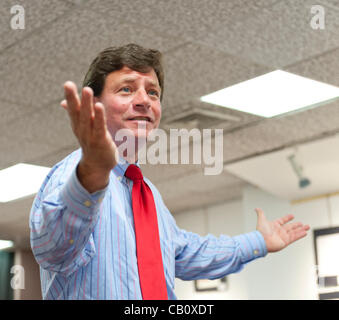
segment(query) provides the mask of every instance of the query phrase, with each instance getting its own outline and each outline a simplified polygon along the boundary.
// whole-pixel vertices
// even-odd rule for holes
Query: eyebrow
[[[120,83],[132,83],[136,81],[138,79],[134,77],[127,77],[122,79],[121,79]],[[150,80],[146,80],[146,82],[152,86],[156,87],[160,89],[161,89],[159,84],[154,81]]]

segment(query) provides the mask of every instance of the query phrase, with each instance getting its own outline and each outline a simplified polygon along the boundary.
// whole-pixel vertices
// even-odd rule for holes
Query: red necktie
[[[135,228],[138,267],[142,296],[144,300],[167,300],[168,298],[161,252],[156,210],[152,192],[148,185],[144,182],[140,168],[135,165],[130,164],[125,173],[125,176],[133,181],[132,196],[132,204]]]

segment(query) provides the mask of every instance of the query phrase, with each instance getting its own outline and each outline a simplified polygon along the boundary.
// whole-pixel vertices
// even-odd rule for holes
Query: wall
[[[288,201],[282,200],[254,187],[246,187],[243,192],[243,199],[199,210],[177,214],[175,218],[179,227],[203,235],[207,233],[218,235],[222,233],[232,236],[237,234],[256,230],[256,214],[253,209],[257,207],[262,208],[269,219],[272,220],[292,212],[295,217],[294,221],[299,221],[310,225],[311,229],[307,237],[302,239],[281,251],[276,253],[269,254],[264,258],[256,260],[248,264],[240,273],[229,275],[228,280],[229,286],[227,292],[199,293],[194,291],[193,282],[176,279],[176,293],[179,299],[318,299],[317,293],[314,250],[313,243],[313,229],[324,228],[334,226],[339,226],[339,196],[320,199],[293,205]]]

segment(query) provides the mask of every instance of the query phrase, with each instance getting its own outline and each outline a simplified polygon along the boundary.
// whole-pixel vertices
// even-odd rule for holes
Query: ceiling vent
[[[163,120],[162,125],[163,129],[189,128],[187,129],[196,128],[201,129],[226,128],[230,127],[236,123],[240,121],[240,118],[235,116],[222,113],[211,110],[205,110],[194,108],[190,109],[192,110],[187,110],[176,115],[167,118]]]

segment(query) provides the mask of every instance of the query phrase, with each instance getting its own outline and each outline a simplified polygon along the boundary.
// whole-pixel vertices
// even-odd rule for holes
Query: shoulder
[[[155,202],[160,204],[166,207],[164,203],[163,199],[158,189],[157,188],[148,178],[144,177],[144,180],[146,183],[150,188],[152,192]]]
[[[157,188],[148,178],[144,177],[144,180],[150,188],[152,192],[157,208],[161,210],[158,211],[163,213],[162,214],[172,221],[172,219],[174,223],[174,219],[170,211],[166,205],[161,194]]]

